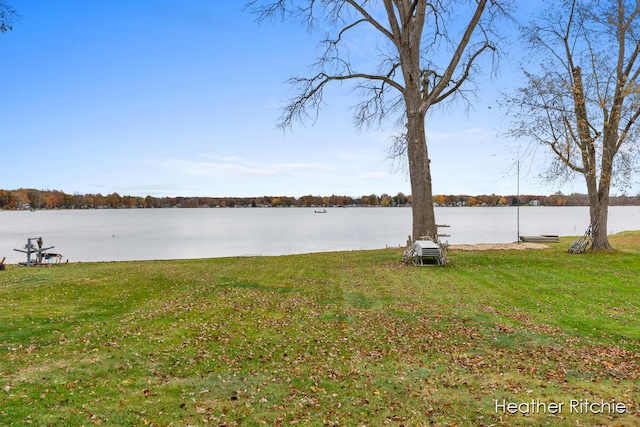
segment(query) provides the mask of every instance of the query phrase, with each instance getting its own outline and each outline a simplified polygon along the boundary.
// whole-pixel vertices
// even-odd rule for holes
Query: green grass
[[[431,426],[550,425],[554,426],[639,425],[640,400],[640,232],[628,232],[610,238],[619,251],[610,253],[567,255],[568,239],[545,250],[468,252],[451,251],[447,268],[402,266],[400,249],[286,256],[149,262],[67,264],[46,268],[10,268],[0,272],[0,426],[163,426],[358,425]],[[496,400],[511,402],[565,402],[560,414],[511,414],[496,410]],[[569,413],[570,399],[623,402],[628,410],[622,414]]]

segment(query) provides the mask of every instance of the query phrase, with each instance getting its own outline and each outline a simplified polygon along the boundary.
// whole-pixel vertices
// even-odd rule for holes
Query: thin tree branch
[[[360,5],[357,1],[353,0],[344,0],[355,9],[373,26],[382,34],[386,37],[393,42],[394,38],[393,34],[382,25]]]
[[[474,64],[474,62],[480,55],[484,51],[487,49],[490,49],[495,51],[495,47],[488,43],[485,43],[482,47],[473,54],[466,66],[461,77],[454,82],[454,86],[450,89],[442,94],[433,101],[434,104],[438,103],[444,100],[457,91],[468,78],[470,75],[470,71]]]
[[[459,43],[442,77],[438,83],[430,93],[428,98],[422,101],[421,110],[425,111],[436,102],[434,101],[439,98],[441,94],[449,84],[456,69],[464,53],[474,31],[484,11],[487,0],[478,0],[478,4],[474,13],[470,21],[465,30],[464,34]]]

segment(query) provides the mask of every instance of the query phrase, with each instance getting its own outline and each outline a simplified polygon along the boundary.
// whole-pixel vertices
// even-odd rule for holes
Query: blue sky
[[[317,52],[318,37],[296,23],[258,23],[243,7],[243,1],[164,0],[148,1],[66,0],[62,2],[9,1],[21,15],[12,32],[0,36],[0,70],[3,87],[0,114],[1,159],[0,189],[28,188],[55,189],[71,193],[171,196],[351,195],[411,193],[407,173],[387,158],[392,122],[382,129],[355,130],[349,108],[357,99],[347,88],[333,87],[328,93],[326,105],[318,120],[283,132],[275,127],[283,105],[293,94],[285,81],[295,74],[307,74]],[[464,105],[454,105],[429,117],[427,127],[435,194],[512,194],[516,193],[515,143],[496,135],[506,125],[497,104],[498,89],[514,82],[508,61],[503,61],[502,73],[492,81],[487,74],[478,78],[483,87],[473,109],[465,113]],[[520,193],[551,194],[559,189],[537,181],[537,171],[526,166],[521,171]],[[584,191],[582,183],[578,180],[563,192]]]

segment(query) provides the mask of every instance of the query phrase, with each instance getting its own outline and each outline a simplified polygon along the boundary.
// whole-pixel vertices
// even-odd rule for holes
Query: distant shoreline
[[[144,196],[122,196],[117,193],[105,194],[70,194],[57,190],[21,189],[14,190],[0,190],[0,209],[6,210],[59,209],[151,208],[248,207],[304,207],[317,208],[340,207],[406,207],[412,205],[412,196],[399,192],[393,196],[386,193],[380,195],[372,194],[355,197],[333,194],[329,196],[307,195],[297,197],[289,196],[217,197],[199,196],[155,197],[150,195]],[[548,196],[522,194],[499,195],[495,194],[467,195],[452,195],[436,194],[433,198],[434,205],[443,207],[474,206],[510,206],[525,205],[558,207],[565,206],[589,206],[588,195],[576,193],[565,195],[559,192]],[[609,196],[609,206],[640,206],[640,194],[633,196]]]
[[[388,206],[374,205],[357,205],[335,206],[322,205],[298,206],[293,205],[289,206],[273,206],[269,205],[257,206],[246,205],[224,206],[174,206],[152,207],[128,206],[121,206],[115,207],[107,206],[55,207],[49,207],[33,208],[29,207],[11,208],[0,208],[0,211],[29,211],[33,212],[42,211],[69,210],[130,210],[177,209],[316,209],[347,209],[362,208],[366,209],[389,208],[411,208],[411,204]],[[480,205],[440,205],[435,203],[434,208],[513,208],[518,205],[488,205],[484,204]],[[585,207],[589,205],[574,205],[552,206],[537,204],[527,204],[523,203],[519,206],[525,208],[548,207],[558,208]],[[610,204],[611,207],[635,207],[640,206],[640,203],[635,205],[628,204],[626,205]]]

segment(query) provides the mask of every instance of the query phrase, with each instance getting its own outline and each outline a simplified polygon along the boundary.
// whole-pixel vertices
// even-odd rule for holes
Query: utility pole
[[[519,194],[520,190],[519,189],[520,173],[519,158],[517,161],[517,195],[516,199],[517,205],[517,240],[516,240],[519,245],[520,241],[520,220],[519,209],[520,205],[519,198]]]

